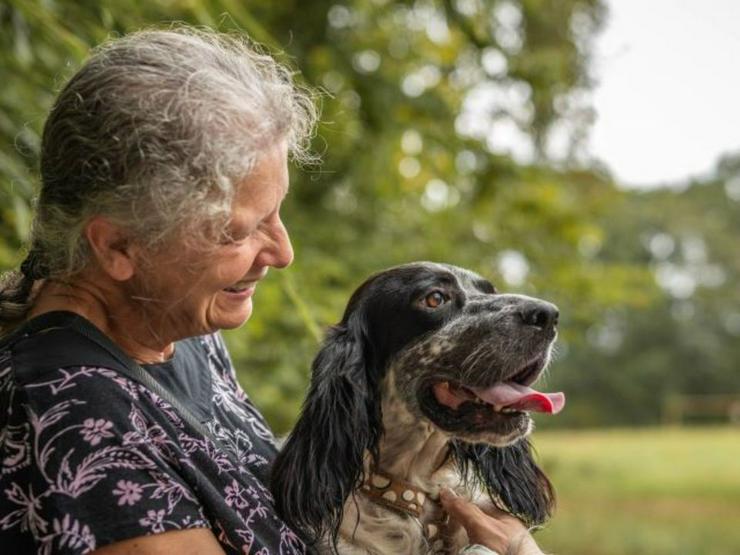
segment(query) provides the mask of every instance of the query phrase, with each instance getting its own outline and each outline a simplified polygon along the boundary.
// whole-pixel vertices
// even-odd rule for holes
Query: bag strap
[[[107,352],[121,364],[120,370],[129,378],[141,384],[174,407],[178,414],[199,433],[208,438],[218,447],[223,450],[222,444],[208,428],[175,395],[158,381],[104,334],[93,325],[85,325],[85,321],[81,319],[74,319],[70,326],[73,330],[95,343]]]
[[[145,387],[171,405],[181,417],[201,435],[210,439],[220,450],[224,450],[222,444],[179,398],[155,379],[106,335],[86,319],[74,313],[63,311],[44,314],[31,320],[0,341],[2,349],[11,349],[17,344],[27,340],[37,339],[43,348],[43,343],[57,343],[63,350],[65,342],[74,341],[74,337],[70,337],[68,332],[71,331],[93,343],[107,354],[99,353],[91,353],[82,360],[78,354],[61,351],[60,356],[65,366],[69,363],[89,365],[104,364]],[[18,355],[21,360],[38,356],[36,349],[28,349],[31,353]],[[56,331],[58,342],[52,336],[42,337]],[[30,381],[36,376],[23,376]],[[49,368],[39,368],[40,373]]]

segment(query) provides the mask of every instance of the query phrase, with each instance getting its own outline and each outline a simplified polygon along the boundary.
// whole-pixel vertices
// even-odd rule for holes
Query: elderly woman
[[[29,253],[20,270],[6,273],[0,286],[0,542],[4,553],[305,553],[305,546],[275,512],[267,487],[270,466],[277,450],[266,422],[241,389],[218,330],[240,327],[251,315],[253,295],[270,268],[287,267],[294,255],[279,210],[288,190],[287,157],[303,160],[316,115],[310,95],[293,84],[288,71],[244,41],[215,34],[182,29],[134,33],[100,47],[62,90],[45,124],[41,157],[42,184]],[[448,500],[449,510],[463,522],[477,541],[503,551],[523,527],[514,519],[495,520],[477,513],[461,500]]]

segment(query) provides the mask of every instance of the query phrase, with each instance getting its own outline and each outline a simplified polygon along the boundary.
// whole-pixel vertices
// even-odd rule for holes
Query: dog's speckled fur
[[[547,302],[519,295],[501,295],[481,276],[457,267],[432,263],[414,263],[386,270],[368,279],[353,295],[341,322],[333,327],[313,365],[312,383],[299,420],[274,465],[272,486],[277,507],[285,521],[322,552],[337,549],[341,554],[420,554],[430,552],[422,527],[431,517],[427,507],[419,520],[376,505],[356,490],[373,467],[414,485],[436,498],[441,487],[449,487],[480,505],[493,504],[512,512],[530,524],[540,524],[550,515],[554,497],[550,483],[533,461],[527,437],[533,425],[528,413],[494,414],[490,406],[468,402],[454,410],[437,402],[432,385],[446,381],[472,388],[486,388],[519,375],[526,384],[537,378],[549,362],[558,310]],[[434,291],[441,292],[447,301],[437,307],[424,301]],[[464,529],[454,532],[455,550],[468,543]]]

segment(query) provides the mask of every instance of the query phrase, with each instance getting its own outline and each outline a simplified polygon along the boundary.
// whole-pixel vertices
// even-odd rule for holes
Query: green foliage
[[[683,191],[661,190],[627,196],[624,210],[603,225],[610,239],[603,255],[621,260],[633,267],[639,265],[650,270],[667,291],[660,300],[632,310],[616,303],[588,333],[595,346],[574,351],[569,360],[572,367],[559,374],[560,383],[570,394],[571,406],[562,423],[574,425],[627,424],[658,423],[665,403],[672,394],[728,394],[740,392],[740,373],[736,364],[740,357],[740,291],[737,286],[740,275],[740,259],[736,241],[740,231],[740,202],[728,194],[728,185],[739,179],[740,171],[722,170],[721,165],[718,174],[704,182],[696,182]],[[597,408],[585,419],[582,411]],[[602,400],[594,407],[593,399]]]
[[[591,86],[587,72],[591,39],[605,16],[599,0],[430,0],[402,1],[380,0],[325,1],[149,0],[92,1],[10,0],[0,6],[0,67],[4,84],[0,99],[0,269],[17,265],[29,230],[31,200],[38,183],[37,168],[41,127],[55,93],[96,43],[134,29],[177,21],[247,34],[266,45],[278,57],[301,72],[298,78],[322,92],[323,117],[313,148],[324,156],[321,165],[293,169],[291,192],[283,212],[297,252],[293,267],[273,274],[258,287],[254,316],[244,328],[226,334],[243,385],[279,431],[287,430],[295,418],[306,387],[310,363],[324,328],[339,319],[351,291],[372,273],[388,266],[419,259],[445,261],[477,270],[497,282],[502,290],[516,290],[554,300],[562,309],[563,356],[554,367],[548,387],[566,387],[574,407],[549,423],[581,424],[655,420],[657,403],[645,403],[645,383],[668,383],[660,392],[680,390],[693,381],[672,374],[677,361],[673,349],[671,301],[656,285],[640,233],[690,223],[700,230],[702,214],[692,203],[712,188],[644,197],[620,191],[599,171],[548,158],[547,140],[567,119],[572,153],[588,129],[590,111],[569,109],[569,97]],[[532,144],[533,156],[524,161],[486,146],[492,124],[510,120]],[[616,357],[585,339],[613,320],[634,326],[634,337]],[[730,241],[720,228],[728,213],[718,196],[711,208],[716,215],[708,241],[718,241],[726,263],[739,264]],[[529,271],[521,282],[507,283],[501,256],[507,252],[524,258]],[[472,94],[493,86],[503,100],[466,119]],[[711,363],[715,387],[736,384],[725,378],[732,361],[724,350]],[[707,319],[724,307],[718,288],[698,292],[707,303]],[[623,379],[613,369],[618,365],[633,366]],[[708,354],[699,345],[694,356]],[[618,409],[601,410],[612,401]],[[681,220],[668,221],[679,210]]]

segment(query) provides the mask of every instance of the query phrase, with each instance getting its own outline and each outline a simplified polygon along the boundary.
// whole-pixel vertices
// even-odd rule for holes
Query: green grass
[[[542,465],[554,484],[558,494],[558,507],[553,519],[536,537],[545,551],[563,555],[740,555],[740,428],[661,428],[644,430],[584,431],[542,431],[534,433],[534,442]]]

